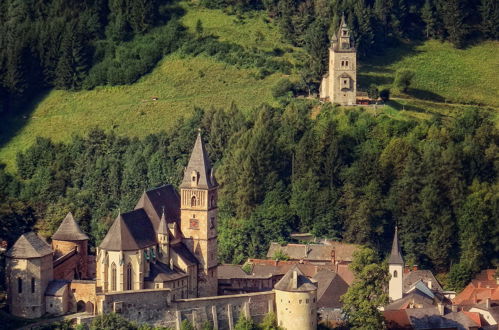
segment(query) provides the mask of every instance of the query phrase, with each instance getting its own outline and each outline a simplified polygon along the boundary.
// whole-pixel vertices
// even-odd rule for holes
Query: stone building
[[[50,282],[53,278],[53,251],[47,243],[33,232],[30,232],[22,235],[8,251],[6,255],[6,275],[7,293],[9,309],[12,314],[20,317],[33,318],[40,317],[46,313],[45,302],[45,291]]]
[[[357,75],[356,50],[351,39],[350,29],[348,27],[343,16],[338,30],[335,31],[331,39],[331,45],[329,49],[329,59],[328,63],[329,71],[323,78],[320,87],[320,99],[328,101],[342,105],[355,105],[357,94]]]

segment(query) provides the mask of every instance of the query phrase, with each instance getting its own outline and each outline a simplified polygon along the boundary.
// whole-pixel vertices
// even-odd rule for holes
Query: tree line
[[[65,1],[7,0],[0,3],[0,97],[0,112],[11,110],[45,89],[54,86],[61,89],[75,90],[82,88],[92,88],[99,84],[131,83],[150,70],[162,56],[173,48],[170,44],[179,38],[179,27],[173,23],[176,13],[165,0],[99,0]],[[158,32],[156,26],[163,26],[162,30]]]
[[[441,272],[451,272],[450,287],[461,287],[477,270],[497,263],[499,241],[498,154],[499,134],[490,114],[474,107],[452,120],[439,117],[420,122],[391,119],[385,115],[376,117],[360,109],[342,110],[326,106],[316,120],[309,119],[310,103],[297,100],[285,106],[274,108],[263,106],[246,116],[235,106],[225,109],[197,109],[193,117],[176,123],[178,129],[148,136],[143,139],[121,137],[95,129],[84,137],[75,137],[67,143],[58,143],[42,138],[17,157],[17,173],[12,175],[0,170],[1,218],[0,237],[11,243],[21,234],[34,226],[47,237],[53,233],[68,211],[73,211],[83,230],[90,235],[92,244],[98,244],[119,211],[131,210],[144,190],[167,183],[178,186],[190,153],[197,129],[201,126],[220,185],[219,256],[221,262],[240,263],[248,257],[263,257],[271,241],[286,242],[291,232],[308,231],[317,236],[367,245],[379,251],[388,252],[395,225],[399,225],[399,235],[407,263]]]

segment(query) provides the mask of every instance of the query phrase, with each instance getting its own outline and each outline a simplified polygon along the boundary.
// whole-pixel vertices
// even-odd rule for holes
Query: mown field
[[[99,87],[93,90],[73,92],[57,90],[50,91],[36,104],[30,112],[0,123],[0,163],[6,163],[9,170],[14,170],[15,153],[30,146],[37,136],[49,137],[57,141],[64,141],[74,134],[84,134],[95,126],[122,135],[139,137],[162,130],[174,129],[175,120],[192,114],[194,107],[226,107],[233,103],[246,112],[263,103],[276,105],[277,101],[272,96],[271,89],[284,74],[274,74],[261,79],[257,77],[257,69],[246,69],[226,64],[204,55],[194,57],[181,55],[177,52],[164,58],[153,71],[132,85]],[[373,58],[359,65],[359,89],[366,88],[373,83],[382,88],[390,88],[396,69],[409,68],[416,72],[410,91],[406,94],[391,94],[395,98],[386,105],[375,110],[397,118],[413,117],[425,119],[436,113],[451,117],[465,107],[460,103],[484,105],[499,110],[499,79],[497,73],[499,58],[496,53],[499,48],[499,42],[487,42],[462,50],[457,50],[447,43],[430,41],[419,45],[409,45],[387,50],[386,55]],[[201,21],[204,35],[214,35],[220,40],[239,44],[248,50],[259,49],[295,64],[304,51],[283,41],[278,28],[261,13],[257,12],[247,14],[243,17],[181,3],[186,12],[181,21],[191,33],[196,34],[197,20]],[[277,48],[281,54],[272,54]]]

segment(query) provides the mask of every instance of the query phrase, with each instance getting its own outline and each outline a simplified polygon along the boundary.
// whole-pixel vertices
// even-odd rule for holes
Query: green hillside
[[[27,148],[37,136],[50,137],[58,141],[66,140],[73,134],[83,134],[95,126],[127,136],[144,136],[150,133],[173,128],[176,119],[190,115],[195,107],[227,107],[233,102],[246,112],[263,103],[277,104],[271,94],[271,89],[284,74],[274,74],[261,79],[257,77],[258,69],[245,69],[223,63],[205,55],[195,57],[181,56],[178,52],[164,58],[153,71],[132,85],[99,87],[90,91],[73,92],[57,90],[51,91],[36,105],[30,114],[12,119],[1,124],[1,137],[0,162],[6,163],[11,170],[17,151]],[[499,43],[488,42],[462,50],[456,50],[450,44],[432,41],[416,46],[405,46],[387,51],[387,55],[378,57],[360,65],[359,83],[361,88],[374,83],[382,87],[390,87],[396,69],[403,67],[413,69],[416,73],[410,95],[396,95],[404,98],[394,100],[382,110],[394,117],[408,116],[424,118],[433,113],[448,115],[460,110],[464,106],[444,103],[470,103],[499,107],[499,80],[494,68],[499,67],[499,57],[495,56]],[[239,44],[249,51],[256,49],[267,51],[269,55],[295,63],[302,50],[284,42],[277,26],[268,20],[263,12],[251,12],[243,16],[229,15],[220,10],[212,10],[184,4],[186,12],[181,21],[191,33],[195,33],[198,20],[202,23],[204,35],[214,35],[220,40]],[[275,48],[285,52],[282,56],[270,54]]]

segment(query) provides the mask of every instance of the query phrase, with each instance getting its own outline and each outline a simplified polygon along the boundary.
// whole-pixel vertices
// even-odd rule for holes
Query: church
[[[352,42],[350,30],[345,21],[345,17],[343,16],[338,30],[333,33],[329,50],[329,59],[328,63],[329,71],[323,78],[320,87],[320,99],[341,105],[355,105],[357,96],[357,77],[356,72],[357,68],[356,57],[356,50]]]
[[[245,315],[260,323],[268,313],[276,313],[280,326],[292,330],[298,323],[301,329],[317,329],[317,284],[311,280],[296,266],[289,269],[270,290],[230,295],[218,296],[217,223],[218,184],[200,133],[196,140],[178,192],[171,184],[145,191],[132,211],[119,214],[96,250],[96,256],[88,254],[88,237],[80,228],[71,213],[67,215],[52,237],[50,244],[33,232],[23,234],[6,253],[6,281],[9,310],[13,315],[26,318],[37,318],[47,315],[60,315],[77,312],[86,312],[85,316],[78,316],[77,322],[88,322],[96,315],[113,312],[140,323],[180,329],[182,321],[186,319],[199,326],[208,320],[216,329],[233,329],[237,319]]]

